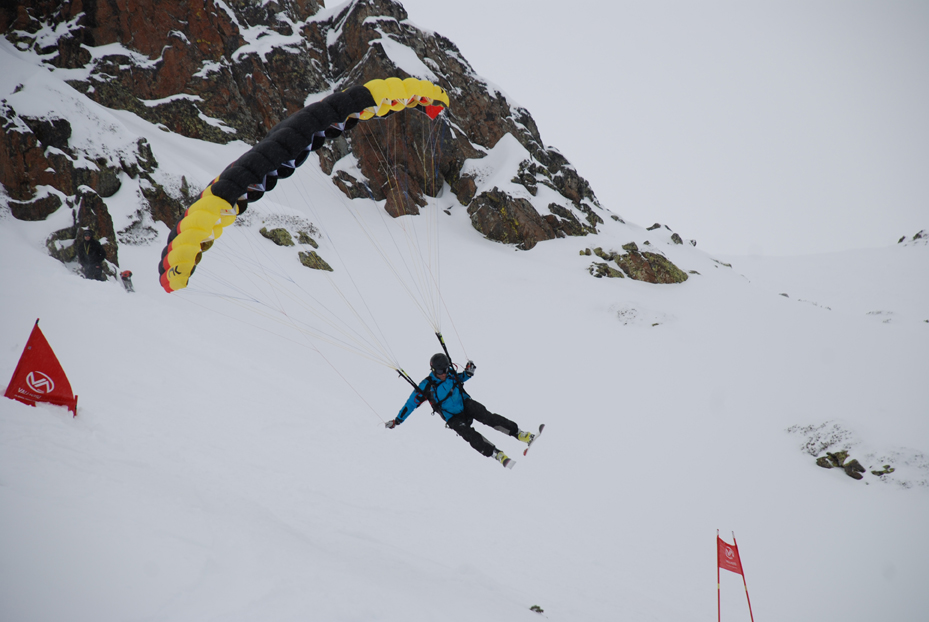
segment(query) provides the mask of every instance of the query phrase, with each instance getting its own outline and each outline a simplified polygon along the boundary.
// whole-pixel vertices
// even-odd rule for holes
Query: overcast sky
[[[592,185],[602,204],[635,224],[663,223],[713,253],[785,255],[885,246],[929,226],[929,2],[820,0],[762,2],[582,0],[470,0],[466,3],[417,0],[401,0],[414,23],[452,39],[477,72],[533,114],[545,143],[562,151]]]

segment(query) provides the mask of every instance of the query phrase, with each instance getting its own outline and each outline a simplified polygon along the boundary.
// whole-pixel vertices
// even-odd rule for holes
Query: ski
[[[528,444],[526,448],[523,453],[524,457],[528,453],[529,449],[533,443],[537,440],[544,430],[545,424],[541,424],[539,427],[539,432],[535,436]]]
[[[129,270],[125,270],[119,273],[121,282],[127,292],[134,292],[134,288],[131,279],[133,273]]]

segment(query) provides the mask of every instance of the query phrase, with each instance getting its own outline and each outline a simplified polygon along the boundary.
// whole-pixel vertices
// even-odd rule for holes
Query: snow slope
[[[168,230],[149,246],[120,246],[121,268],[133,269],[136,292],[128,295],[116,282],[87,282],[45,253],[45,236],[70,222],[66,207],[41,223],[18,222],[0,207],[0,378],[10,378],[36,317],[80,396],[79,413],[0,400],[0,614],[3,620],[537,620],[536,604],[550,620],[707,620],[715,616],[715,532],[737,534],[757,620],[918,620],[928,613],[929,428],[924,381],[929,363],[929,246],[910,243],[875,250],[789,259],[714,258],[699,249],[671,244],[669,230],[650,231],[606,217],[601,236],[550,240],[525,253],[483,239],[448,192],[414,220],[385,221],[371,202],[345,200],[311,161],[259,203],[247,225],[232,227],[206,256],[189,292],[165,295],[154,271]],[[546,422],[546,437],[523,459],[516,441],[487,430],[487,437],[518,459],[512,472],[478,455],[423,408],[395,431],[384,429],[410,391],[389,368],[294,329],[297,310],[263,317],[214,295],[225,278],[242,281],[245,260],[281,274],[350,323],[358,304],[351,276],[398,362],[418,381],[437,345],[429,327],[357,227],[364,223],[383,242],[401,226],[420,227],[431,217],[439,230],[442,295],[451,315],[442,326],[456,361],[474,358],[479,370],[467,387],[476,399],[528,429]],[[203,183],[235,156],[236,145],[215,146],[175,137],[127,114],[94,110],[121,133],[147,136],[164,173]],[[646,242],[692,274],[685,284],[665,286],[589,276],[583,248]],[[306,269],[257,233],[274,212],[319,227],[320,254],[337,268],[331,277]],[[896,473],[854,481],[840,471],[820,469],[803,449],[815,430],[838,429],[852,456],[877,469],[891,456]],[[739,576],[722,576],[723,619],[748,619]],[[128,215],[136,189],[126,182],[112,203]],[[346,311],[339,290],[355,305]]]

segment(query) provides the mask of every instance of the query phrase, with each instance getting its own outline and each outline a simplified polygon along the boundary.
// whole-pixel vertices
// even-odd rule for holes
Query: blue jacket
[[[463,411],[465,400],[470,398],[461,385],[472,377],[464,371],[447,375],[445,380],[441,381],[433,372],[418,385],[420,389],[414,390],[396,418],[397,424],[401,423],[418,407],[427,400],[431,403],[435,411],[439,413],[445,421]]]

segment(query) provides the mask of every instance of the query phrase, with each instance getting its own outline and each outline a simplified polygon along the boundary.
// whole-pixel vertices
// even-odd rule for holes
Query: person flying
[[[463,372],[456,372],[445,354],[437,353],[430,360],[431,373],[414,390],[397,416],[384,425],[390,430],[401,424],[423,402],[428,401],[435,412],[439,413],[448,427],[452,429],[482,455],[492,457],[510,469],[514,462],[471,426],[475,420],[528,444],[534,440],[536,434],[520,430],[516,423],[498,414],[488,411],[486,407],[470,397],[462,385],[474,375],[476,367],[473,361],[468,361]]]

